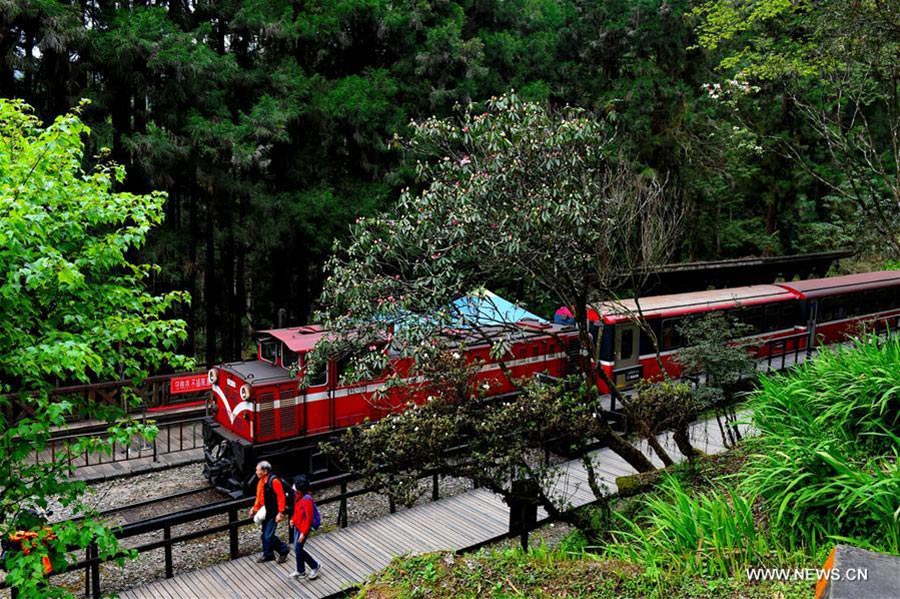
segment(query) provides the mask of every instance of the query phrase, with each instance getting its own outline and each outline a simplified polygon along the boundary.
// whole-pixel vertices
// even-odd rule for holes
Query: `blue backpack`
[[[309,498],[313,506],[313,513],[312,517],[311,530],[317,530],[321,525],[321,517],[315,502],[310,494],[306,494],[303,498]]]

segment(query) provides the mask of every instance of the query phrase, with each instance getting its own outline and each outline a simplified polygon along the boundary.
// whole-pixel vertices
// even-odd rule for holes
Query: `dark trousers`
[[[317,561],[305,551],[304,547],[307,537],[304,537],[302,542],[299,541],[300,535],[300,531],[295,529],[294,534],[294,548],[296,560],[296,571],[302,573],[305,571],[305,564],[308,565],[312,569],[316,569],[320,566]]]
[[[277,525],[278,524],[274,518],[266,519],[262,524],[261,540],[264,558],[274,557],[273,550],[280,555],[286,555],[290,550],[288,546],[276,535]]]

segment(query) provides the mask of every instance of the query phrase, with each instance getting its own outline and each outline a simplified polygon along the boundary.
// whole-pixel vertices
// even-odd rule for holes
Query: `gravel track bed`
[[[202,473],[202,464],[192,464],[172,469],[139,475],[132,478],[89,485],[85,501],[100,512],[131,504],[198,488],[205,483]],[[111,563],[102,564],[100,569],[101,587],[106,595],[165,578],[165,568],[163,548],[142,554],[136,560],[128,560],[121,566]],[[220,533],[173,545],[173,568],[176,575],[229,560],[229,540],[226,532]],[[347,517],[349,525],[389,514],[389,499],[383,495],[369,493],[347,500]],[[260,552],[260,528],[254,524],[239,528],[239,553],[243,556]],[[198,505],[196,495],[180,499],[175,506],[154,505],[139,510],[139,519],[163,515]],[[227,523],[227,514],[172,527],[173,537]],[[439,482],[440,497],[449,497],[469,490],[473,487],[468,480],[442,476]],[[66,587],[78,596],[84,593],[84,570],[54,577],[55,583]],[[323,522],[320,533],[337,528],[339,501],[319,506]],[[163,532],[159,532],[122,540],[122,546],[127,549],[163,539]],[[420,485],[422,493],[415,505],[431,502],[431,479],[427,478]],[[138,511],[128,511],[124,514],[113,515],[109,522],[122,525],[123,520],[135,521]],[[340,484],[318,491],[315,496],[320,501],[340,493]],[[224,494],[211,490],[200,495],[210,503],[227,498]],[[71,510],[53,506],[55,521],[71,517]],[[348,492],[362,488],[362,481],[348,483]],[[287,527],[283,523],[279,528],[279,535],[286,541]],[[398,503],[397,511],[408,509]]]

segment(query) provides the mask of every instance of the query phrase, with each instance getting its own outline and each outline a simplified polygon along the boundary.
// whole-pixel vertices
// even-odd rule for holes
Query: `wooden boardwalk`
[[[277,597],[322,598],[359,584],[388,564],[394,556],[442,550],[457,550],[472,547],[503,537],[508,531],[509,509],[498,496],[482,488],[312,537],[306,547],[322,564],[321,576],[313,581],[295,581],[288,576],[294,569],[293,555],[283,566],[273,563],[255,564],[257,554],[179,575],[120,593],[123,599],[266,599]],[[588,486],[586,473],[580,460],[564,463],[553,493],[560,497],[565,497],[573,508],[596,500]],[[635,473],[630,466],[607,448],[592,453],[593,461],[600,480],[612,494],[617,492],[616,477]],[[726,450],[718,424],[713,420],[692,425],[691,436],[697,448],[708,453],[718,453]],[[681,458],[668,434],[659,437],[674,459]],[[647,448],[645,443],[642,448],[658,466],[662,464]],[[546,514],[540,509],[539,519],[546,519]]]

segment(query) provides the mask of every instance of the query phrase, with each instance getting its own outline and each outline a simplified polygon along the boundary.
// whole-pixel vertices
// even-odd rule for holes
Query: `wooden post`
[[[165,577],[168,579],[173,578],[174,574],[173,573],[172,547],[171,540],[171,527],[167,526],[163,528],[164,536],[164,540],[166,543],[164,547],[165,561]]]
[[[536,525],[537,518],[538,490],[537,482],[531,479],[512,480],[511,496],[509,500],[510,511],[509,530],[511,534],[519,533],[522,549],[527,551],[529,531]]]
[[[341,494],[342,496],[340,502],[338,516],[338,523],[340,528],[344,528],[347,527],[348,516],[347,511],[347,500],[346,496],[347,492],[347,482],[345,480],[341,482]]]
[[[99,554],[99,550],[95,542],[90,545],[91,559],[92,560],[90,566],[92,583],[91,581],[92,591],[92,595],[94,599],[101,599],[100,574]]]
[[[233,508],[228,511],[229,529],[229,550],[230,559],[234,560],[239,557],[239,543],[238,528],[237,524],[238,520],[238,508]]]
[[[89,545],[85,550],[85,559],[86,565],[84,571],[85,590],[84,595],[85,597],[89,597],[91,593],[91,581],[90,577],[91,571],[90,564],[89,564],[91,557],[91,549]]]
[[[439,482],[438,473],[435,472],[432,476],[432,501],[437,501],[439,498]]]

